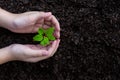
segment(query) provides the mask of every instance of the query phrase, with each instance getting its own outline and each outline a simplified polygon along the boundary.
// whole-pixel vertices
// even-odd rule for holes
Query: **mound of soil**
[[[0,80],[119,80],[120,78],[120,5],[120,1],[118,0],[0,0],[0,7],[14,13],[20,13],[28,11],[50,11],[56,16],[59,21],[61,25],[61,43],[58,50],[54,56],[46,60],[36,63],[30,63],[20,62],[16,61],[7,63],[0,66]],[[1,48],[9,45],[15,43],[26,44],[30,43],[30,44],[34,43],[32,41],[33,34],[16,34],[2,28],[0,28],[0,46]]]

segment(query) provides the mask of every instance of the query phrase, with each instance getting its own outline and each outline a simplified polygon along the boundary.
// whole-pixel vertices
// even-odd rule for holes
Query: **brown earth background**
[[[0,7],[8,11],[15,13],[20,13],[28,11],[50,11],[56,16],[59,21],[61,25],[61,42],[58,50],[54,56],[46,60],[36,63],[28,63],[17,61],[7,63],[0,66],[0,80],[119,80],[120,78],[120,0],[0,0]],[[9,31],[5,29],[0,28],[0,48],[5,47],[11,44],[15,43],[26,44],[30,43],[31,44],[33,43],[32,38],[35,34],[16,34]]]

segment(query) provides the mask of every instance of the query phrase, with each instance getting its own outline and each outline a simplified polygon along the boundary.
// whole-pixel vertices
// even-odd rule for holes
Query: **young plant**
[[[51,27],[47,29],[40,28],[38,31],[38,34],[33,37],[33,41],[37,41],[40,42],[40,45],[45,46],[49,45],[51,43],[49,42],[55,40],[55,36],[53,35],[54,31],[54,27]]]

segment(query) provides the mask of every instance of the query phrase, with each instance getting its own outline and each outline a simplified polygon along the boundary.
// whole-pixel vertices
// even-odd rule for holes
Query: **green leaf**
[[[53,34],[54,32],[54,27],[51,27],[47,29],[40,28],[38,31],[38,34],[33,37],[34,42],[35,41],[39,41],[40,43],[40,45],[45,46],[49,45],[51,40],[55,40],[55,38]]]
[[[46,35],[49,34],[53,34],[54,32],[54,27],[51,27],[49,28],[44,31]]]
[[[49,40],[55,40],[55,39],[54,35],[48,34],[47,36]]]
[[[42,28],[41,27],[38,31],[39,34],[42,35],[44,34],[44,29]]]
[[[35,41],[42,41],[43,37],[43,35],[40,35],[38,34],[34,36],[33,39]]]
[[[46,31],[45,29],[45,33],[49,40],[55,40],[55,38],[53,34],[54,32],[54,27],[52,27],[48,28]]]
[[[44,37],[42,41],[39,43],[43,46],[47,46],[46,45],[50,44],[49,39],[46,37]]]

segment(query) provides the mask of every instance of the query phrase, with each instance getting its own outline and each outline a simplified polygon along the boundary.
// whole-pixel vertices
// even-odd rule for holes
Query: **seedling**
[[[55,36],[53,35],[54,31],[54,27],[51,27],[47,29],[40,28],[38,31],[38,34],[33,37],[33,41],[37,41],[40,42],[40,45],[45,46],[49,45],[51,43],[49,42],[55,40]]]

